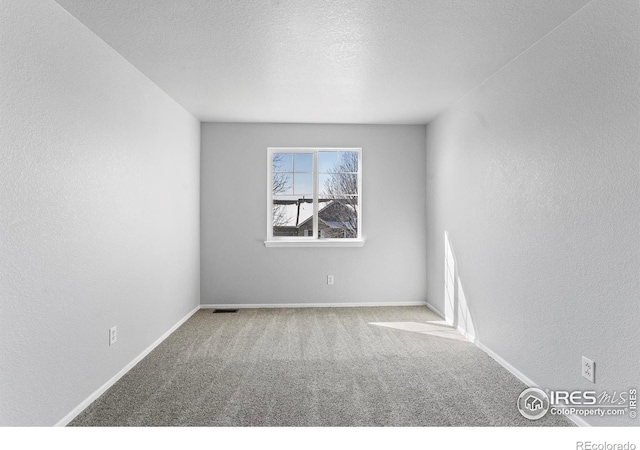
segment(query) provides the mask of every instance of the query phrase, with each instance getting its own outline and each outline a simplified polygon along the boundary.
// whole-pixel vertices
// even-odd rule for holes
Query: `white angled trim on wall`
[[[426,305],[428,309],[429,309],[437,315],[444,321],[450,324],[451,323],[447,322],[445,315],[439,310],[435,307],[427,302]]]
[[[476,340],[475,345],[489,355],[492,358],[513,375],[529,387],[533,387],[540,388],[540,386],[493,351],[480,342]],[[574,414],[575,415],[564,415],[570,420],[580,427],[591,427],[590,424],[580,417]]]
[[[113,385],[139,362],[153,350],[186,321],[201,308],[198,306],[191,311],[181,319],[135,358],[104,384],[55,424],[56,427],[62,427],[68,424],[85,409]]]
[[[203,304],[199,306],[203,309],[243,309],[266,308],[307,308],[330,307],[378,307],[401,306],[427,306],[426,302],[379,302],[375,303],[297,303],[275,304]]]
[[[540,388],[540,386],[492,350],[480,342],[476,336],[475,339],[470,341],[487,354],[499,364],[522,382],[528,387],[535,387]],[[564,415],[571,421],[578,426],[583,427],[590,427],[591,425],[582,418],[576,415]],[[446,321],[445,316],[435,307],[427,302],[427,307]],[[469,337],[464,330],[459,327],[456,329],[469,340]]]
[[[380,302],[378,303],[312,303],[290,304],[203,304],[193,309],[115,375],[55,424],[56,427],[66,426],[70,422],[114,384],[185,322],[200,309],[226,309],[230,308],[237,309],[268,308],[303,308],[326,307],[368,307],[403,306],[425,306],[445,320],[439,310],[427,302]],[[496,353],[481,343],[476,339],[473,343],[526,385],[530,387],[539,387],[536,383],[510,364]],[[571,415],[566,417],[580,427],[590,427],[591,425],[579,416]]]

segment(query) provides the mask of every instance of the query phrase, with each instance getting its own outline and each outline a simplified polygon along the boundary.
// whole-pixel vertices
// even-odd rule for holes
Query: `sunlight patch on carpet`
[[[442,338],[465,341],[468,340],[455,329],[443,321],[431,321],[426,323],[414,322],[370,322],[369,325],[372,325],[413,332]]]

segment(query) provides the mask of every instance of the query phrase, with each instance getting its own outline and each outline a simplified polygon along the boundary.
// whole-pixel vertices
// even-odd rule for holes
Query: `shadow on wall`
[[[444,231],[444,238],[445,244],[444,263],[445,309],[444,313],[446,322],[456,328],[466,337],[473,342],[476,342],[477,334],[473,319],[458,271],[455,255],[448,232]]]

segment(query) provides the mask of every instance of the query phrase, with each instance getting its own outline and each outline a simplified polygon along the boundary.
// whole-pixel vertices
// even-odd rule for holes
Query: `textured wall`
[[[372,303],[379,302],[424,302],[426,297],[425,270],[425,206],[423,201],[425,185],[425,126],[299,125],[241,124],[207,124],[202,125],[201,181],[202,304]],[[263,243],[266,238],[266,202],[267,150],[269,146],[363,147],[363,233],[366,243],[363,248],[266,248]],[[326,286],[327,274],[335,275],[335,286]]]
[[[427,128],[428,279],[429,302],[439,310],[457,314],[472,335],[540,386],[553,389],[626,390],[640,383],[640,303],[640,233],[639,120],[640,114],[639,73],[639,14],[637,1],[595,0],[460,101]],[[596,386],[579,376],[582,354],[596,360]],[[592,424],[639,424],[626,418],[588,419]],[[454,259],[445,264],[445,230]],[[445,274],[445,266],[453,264],[455,275]]]
[[[0,234],[0,425],[54,425],[199,303],[199,123],[121,57],[51,0],[17,0],[0,2]],[[114,346],[108,347],[108,328],[117,324],[120,337]]]

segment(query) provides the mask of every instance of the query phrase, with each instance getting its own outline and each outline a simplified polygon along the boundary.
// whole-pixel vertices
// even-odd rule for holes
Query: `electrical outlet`
[[[332,275],[328,275],[327,278],[327,284],[329,285],[333,285],[334,283],[334,276]]]
[[[583,356],[582,359],[582,376],[593,383],[595,383],[595,363],[591,360]]]
[[[117,339],[117,326],[113,326],[113,327],[109,329],[109,345],[112,345],[116,343]]]

